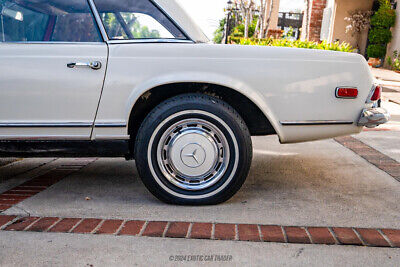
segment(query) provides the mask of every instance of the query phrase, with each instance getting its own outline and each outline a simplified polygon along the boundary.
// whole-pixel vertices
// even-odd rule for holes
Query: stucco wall
[[[373,0],[336,0],[336,12],[333,27],[332,41],[338,40],[341,42],[345,41],[351,44],[352,46],[357,47],[358,36],[352,36],[351,33],[346,34],[346,27],[348,24],[348,22],[344,20],[349,14],[350,11],[361,10],[371,10],[373,5]],[[366,46],[368,35],[368,31],[365,31],[359,38],[359,46],[361,54],[364,54]]]

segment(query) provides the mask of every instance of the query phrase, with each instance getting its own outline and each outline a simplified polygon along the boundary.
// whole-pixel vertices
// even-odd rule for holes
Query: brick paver
[[[393,246],[398,247],[400,247],[400,230],[392,229],[382,229],[383,234],[385,234],[388,238]]]
[[[282,243],[285,242],[284,233],[283,235],[282,227],[280,226],[272,226],[262,225],[260,226],[262,237],[264,242],[278,242]]]
[[[371,246],[385,247],[389,247],[390,245],[379,232],[375,229],[363,229],[357,228],[356,230],[361,236],[366,245]]]
[[[22,218],[16,221],[12,224],[8,225],[5,229],[5,230],[10,231],[22,231],[38,219],[40,219],[37,217],[24,217],[26,218]]]
[[[122,235],[138,235],[140,232],[142,228],[145,223],[144,221],[129,221],[125,223],[119,234]]]
[[[350,245],[362,245],[362,243],[361,241],[353,230],[352,228],[333,228],[333,231],[336,236],[338,240],[341,244]]]
[[[6,215],[4,216],[0,216],[0,228],[2,227],[16,218],[16,216],[10,216]]]
[[[65,233],[70,231],[81,219],[77,218],[67,218],[63,219],[53,226],[49,231],[50,232],[63,232]]]
[[[305,229],[298,227],[284,227],[287,237],[289,243],[302,243],[307,244],[311,243],[311,242]]]
[[[165,229],[167,225],[167,222],[149,222],[144,231],[142,235],[144,236],[155,237],[162,237]]]
[[[122,224],[123,222],[123,220],[106,220],[102,225],[96,232],[96,234],[115,234]]]
[[[80,222],[72,232],[75,233],[90,233],[99,225],[102,220],[100,219],[85,219],[81,222]]]
[[[212,228],[212,224],[210,223],[194,223],[191,231],[190,237],[196,239],[210,239],[211,237]]]
[[[220,240],[235,240],[236,233],[234,224],[216,224],[215,227],[215,236],[214,234],[215,239]]]
[[[244,241],[261,241],[257,225],[247,224],[242,224],[238,225],[239,236],[239,240]]]
[[[320,227],[309,227],[307,229],[311,236],[312,240],[314,244],[334,244],[336,243],[334,238],[328,228]]]
[[[166,234],[166,237],[175,238],[185,238],[187,235],[190,224],[191,223],[185,222],[172,222],[169,227]]]
[[[59,218],[48,217],[46,218],[42,218],[36,222],[27,229],[28,231],[39,232],[43,232],[50,228],[50,226],[51,226],[59,220]]]

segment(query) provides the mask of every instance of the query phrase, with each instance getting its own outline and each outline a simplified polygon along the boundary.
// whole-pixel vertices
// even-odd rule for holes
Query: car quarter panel
[[[211,83],[226,86],[238,91],[249,98],[262,110],[276,130],[282,143],[306,141],[360,132],[362,128],[356,124],[372,86],[373,80],[365,60],[359,55],[346,53],[287,48],[199,44],[110,44],[108,71],[96,123],[122,122],[127,124],[133,105],[143,93],[159,85],[182,82],[194,82]],[[334,120],[355,122],[350,125],[282,126],[281,121],[309,121],[312,120]],[[96,127],[94,138],[103,138],[127,135],[127,127],[105,129]],[[358,99],[336,99],[335,94],[336,87],[348,87],[357,87],[360,91]]]

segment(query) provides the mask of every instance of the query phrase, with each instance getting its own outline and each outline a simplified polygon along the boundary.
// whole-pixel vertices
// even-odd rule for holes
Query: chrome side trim
[[[96,135],[94,140],[130,140],[130,136],[128,135]]]
[[[83,140],[87,141],[90,140],[89,136],[81,135],[68,136],[64,135],[42,135],[44,136],[38,135],[30,135],[16,136],[0,135],[0,141],[45,141],[52,140],[56,141],[75,140]]]
[[[61,123],[0,123],[0,127],[19,128],[24,128],[29,127],[36,128],[55,127],[59,128],[78,127],[89,128],[93,126],[93,124],[92,123],[84,122],[63,122]]]
[[[104,42],[107,42],[109,39],[107,34],[103,23],[95,5],[95,4],[93,0],[88,0],[89,5],[97,23],[98,29],[99,29],[102,36]]]
[[[49,123],[24,123],[26,122],[18,123],[11,122],[9,123],[0,123],[0,127],[18,128],[23,127],[31,127],[35,128],[40,127],[40,128],[47,127],[57,127],[61,128],[76,127],[92,127],[94,123],[86,122],[71,122]],[[123,127],[127,127],[127,124],[124,122],[112,122],[110,123],[95,123],[95,127],[117,127],[121,128]]]
[[[110,40],[106,43],[111,44],[124,44],[143,43],[193,43],[195,42],[190,40],[176,39],[136,39],[132,40]]]
[[[102,128],[110,128],[114,127],[123,128],[127,127],[127,124],[123,122],[119,122],[121,123],[95,123],[95,127]]]
[[[306,126],[325,125],[350,125],[355,123],[353,121],[349,121],[331,120],[306,120],[304,121],[280,121],[281,125],[286,126]]]

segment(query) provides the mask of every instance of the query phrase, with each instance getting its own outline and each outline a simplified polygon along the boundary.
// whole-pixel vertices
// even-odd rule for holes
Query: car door
[[[74,0],[70,1],[58,0],[0,0],[0,139],[5,140],[34,139],[66,140],[73,139],[81,140],[90,139],[93,124],[97,109],[105,75],[108,49],[102,38],[87,0]]]

